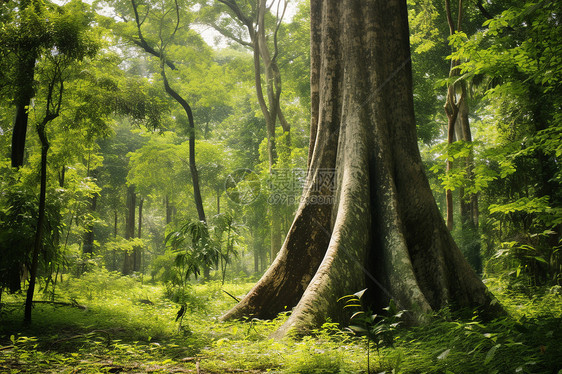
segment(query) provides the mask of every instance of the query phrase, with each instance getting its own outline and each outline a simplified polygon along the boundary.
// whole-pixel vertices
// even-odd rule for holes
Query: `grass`
[[[32,326],[23,326],[23,295],[4,296],[0,316],[0,373],[112,373],[119,372],[142,373],[241,373],[366,373],[366,341],[343,332],[336,323],[327,323],[312,335],[299,340],[273,340],[268,336],[286,320],[284,314],[273,321],[218,322],[219,315],[235,303],[223,290],[240,297],[251,288],[252,283],[242,282],[221,285],[215,282],[195,285],[189,290],[188,310],[181,323],[175,321],[179,306],[165,297],[165,287],[157,285],[142,285],[138,279],[97,271],[80,278],[65,281],[59,291],[60,301],[74,300],[87,308],[39,304],[34,308]],[[562,341],[562,303],[559,289],[535,290],[532,297],[506,291],[498,280],[489,280],[488,284],[509,312],[511,317],[485,323],[477,317],[467,320],[457,320],[446,310],[437,313],[430,324],[412,328],[398,328],[393,338],[393,344],[382,347],[371,356],[372,373],[561,373]]]

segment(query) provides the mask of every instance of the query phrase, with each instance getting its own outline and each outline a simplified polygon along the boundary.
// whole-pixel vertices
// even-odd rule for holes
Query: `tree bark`
[[[142,226],[143,212],[144,198],[141,197],[139,203],[139,210],[138,217],[139,215],[138,224],[138,238],[141,238],[142,236]]]
[[[343,306],[336,301],[341,297],[368,287],[367,300],[378,310],[393,299],[400,309],[407,309],[410,321],[424,319],[424,313],[450,304],[460,307],[480,307],[489,312],[499,311],[491,295],[460,253],[444,223],[432,195],[418,149],[414,114],[406,2],[402,0],[311,0],[311,50],[312,128],[308,178],[302,201],[287,237],[275,261],[260,280],[238,305],[224,315],[223,319],[251,316],[269,318],[282,311],[294,308],[290,317],[277,333],[280,337],[292,330],[303,334],[330,317],[341,322],[344,316]],[[334,184],[325,183],[333,176]]]
[[[11,159],[12,167],[22,167],[24,159],[25,143],[28,124],[28,113],[27,113],[31,98],[29,97],[26,103],[16,104],[16,113],[14,119],[12,138],[12,144]]]
[[[37,56],[37,51],[35,47],[29,48],[21,46],[21,52],[20,62],[16,67],[16,81],[17,83],[15,97],[15,104],[16,108],[13,126],[12,138],[11,161],[12,167],[19,167],[23,166],[26,137],[29,116],[28,114],[29,106],[34,95],[34,90],[33,86],[36,60]],[[30,4],[22,4],[23,11]]]

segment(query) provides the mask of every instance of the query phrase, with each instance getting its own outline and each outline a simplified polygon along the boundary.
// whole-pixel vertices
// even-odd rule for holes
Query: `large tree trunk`
[[[262,278],[238,305],[224,315],[223,319],[251,316],[269,318],[286,309],[294,308],[290,317],[278,333],[282,335],[292,329],[302,333],[322,323],[328,316],[341,321],[343,305],[337,303],[338,298],[368,287],[368,301],[376,308],[384,307],[392,298],[400,308],[409,310],[410,320],[418,320],[427,311],[440,308],[447,304],[470,307],[479,306],[488,311],[496,312],[491,295],[460,253],[442,219],[432,195],[418,149],[414,117],[406,3],[402,0],[311,0],[311,65],[312,113],[309,176],[303,199],[287,237],[275,261]],[[334,184],[327,183],[330,172],[335,175]]]

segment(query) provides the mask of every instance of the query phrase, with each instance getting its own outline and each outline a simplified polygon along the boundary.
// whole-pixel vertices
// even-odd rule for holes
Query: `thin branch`
[[[151,54],[156,57],[160,58],[161,54],[149,45],[144,38],[141,28],[141,24],[138,12],[138,8],[135,0],[131,0],[133,11],[135,16],[135,20],[137,27],[137,32],[139,40],[132,40],[134,44],[144,49],[147,53]],[[164,63],[173,70],[177,70],[177,69],[173,62],[165,59]]]
[[[254,60],[255,82],[258,99],[262,112],[264,116],[270,116],[270,108],[268,108],[264,98],[263,91],[261,83],[261,75],[260,52],[260,36],[256,35],[254,39]],[[258,20],[261,15],[261,6],[257,12]],[[262,31],[260,27],[260,34]]]
[[[449,28],[450,32],[450,35],[453,35],[455,32],[454,22],[452,17],[450,5],[450,0],[445,0],[446,15]]]
[[[265,4],[265,9],[268,11],[270,11],[273,6],[275,2],[275,0],[272,0],[269,6],[267,6],[267,1]]]
[[[228,292],[224,290],[222,291],[232,298],[237,302],[240,302],[240,299],[239,299],[233,295]]]
[[[461,31],[461,26],[463,14],[463,0],[459,0],[458,7],[458,11],[457,26],[457,30],[460,31]]]
[[[175,36],[179,28],[180,22],[180,14],[179,5],[177,0],[174,0],[175,4],[176,16],[176,24],[174,30],[170,36],[169,41],[168,43],[175,38]],[[166,43],[165,48],[167,45]]]
[[[288,2],[284,0],[284,7],[281,15],[279,18],[279,11],[280,1],[282,0],[279,0],[279,1],[276,14],[277,22],[276,27],[274,33],[274,53],[271,61],[275,61],[278,55],[279,50],[278,49],[278,32],[285,14],[287,8]]]
[[[236,15],[248,28],[253,30],[253,23],[251,19],[245,15],[234,0],[217,0],[221,3],[222,3],[230,8]]]
[[[142,21],[140,23],[141,27],[142,26],[148,17],[150,10],[151,9],[147,7],[146,12],[143,17]]]
[[[148,53],[156,57],[160,58],[160,54],[149,45],[146,42],[142,43],[144,42],[138,40],[132,39],[131,42],[139,47],[143,49]],[[173,70],[177,70],[177,68],[173,62],[168,59],[166,59],[165,64]]]
[[[228,38],[233,40],[238,43],[246,47],[251,48],[254,46],[251,42],[247,42],[238,37],[237,37],[232,33],[226,29],[222,28],[215,23],[210,23],[211,27],[217,31],[222,35]]]
[[[168,38],[166,43],[165,43],[162,35],[164,34],[162,33],[165,21],[165,19],[168,15],[170,13],[174,10],[173,9],[169,9],[165,11],[164,11],[160,21],[160,23],[158,35],[160,41],[160,45],[161,47],[159,48],[163,56],[165,49],[169,43],[173,39],[178,27],[176,24],[176,28]],[[177,22],[179,25],[179,10],[176,5],[177,17]]]

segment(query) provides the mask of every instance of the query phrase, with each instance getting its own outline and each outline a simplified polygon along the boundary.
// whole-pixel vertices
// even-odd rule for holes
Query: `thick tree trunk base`
[[[281,311],[292,310],[290,317],[275,335],[280,337],[292,332],[303,334],[320,325],[329,317],[334,321],[347,322],[343,306],[337,299],[368,287],[367,300],[375,310],[384,308],[392,299],[398,308],[407,310],[406,317],[412,324],[424,320],[427,312],[447,306],[479,308],[491,314],[502,311],[457,248],[439,212],[426,177],[417,145],[413,109],[406,4],[401,0],[373,0],[358,2],[350,0],[311,0],[312,59],[311,64],[312,116],[308,182],[293,224],[275,261],[249,294],[236,306],[224,315],[223,319],[248,317],[271,318]]]

